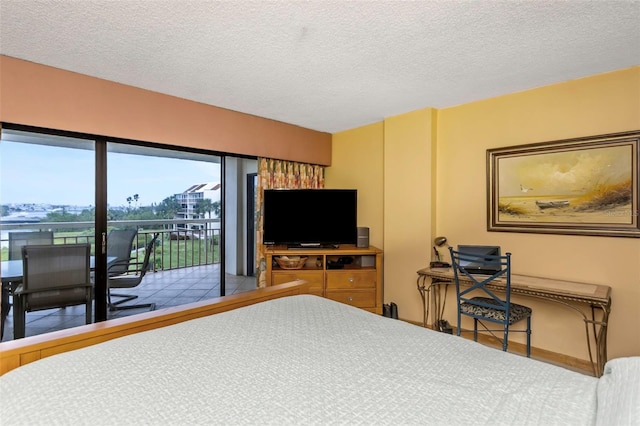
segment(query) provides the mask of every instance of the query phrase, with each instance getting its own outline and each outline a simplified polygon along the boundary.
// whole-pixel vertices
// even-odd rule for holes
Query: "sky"
[[[95,204],[94,196],[95,190],[94,170],[95,162],[93,150],[56,147],[34,144],[3,141],[0,145],[0,204],[25,203],[90,206]],[[210,182],[220,182],[220,167],[219,163],[108,152],[108,203],[111,207],[128,205],[127,198],[139,194],[138,205],[143,206],[161,202],[165,198],[182,192],[194,184]],[[93,142],[86,142],[92,146]]]
[[[632,162],[633,155],[631,146],[628,144],[623,146],[618,146],[551,153],[503,158],[499,160],[500,175],[499,186],[499,196],[508,196],[525,195],[532,196],[567,195],[580,195],[590,192],[599,185],[604,184],[611,185],[631,180]]]

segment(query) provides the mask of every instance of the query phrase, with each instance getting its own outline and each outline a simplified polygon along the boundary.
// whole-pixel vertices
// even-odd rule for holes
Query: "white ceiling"
[[[443,108],[640,64],[640,0],[524,0],[338,1],[246,1],[180,0],[170,1],[138,0],[105,1],[75,0],[0,0],[0,54],[19,58],[205,103],[331,133],[379,121],[386,117],[426,107]]]

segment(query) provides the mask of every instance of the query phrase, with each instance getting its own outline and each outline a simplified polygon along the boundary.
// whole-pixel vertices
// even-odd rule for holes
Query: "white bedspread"
[[[597,385],[596,378],[487,347],[459,337],[435,332],[314,296],[293,296],[122,338],[91,347],[47,358],[11,371],[0,378],[0,422],[4,425],[66,424],[73,425],[130,424],[179,425],[206,424],[271,424],[514,425],[595,424]]]
[[[624,425],[640,425],[640,357],[630,357],[611,360],[605,365],[604,374],[600,379],[598,385],[597,426]]]

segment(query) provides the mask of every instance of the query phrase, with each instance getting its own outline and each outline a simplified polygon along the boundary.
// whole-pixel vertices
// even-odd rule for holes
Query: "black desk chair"
[[[461,319],[462,315],[468,316],[474,319],[474,341],[477,342],[478,330],[478,322],[485,329],[480,332],[488,332],[502,342],[503,351],[507,351],[509,331],[516,332],[526,332],[527,336],[526,351],[527,357],[530,357],[531,316],[532,310],[528,307],[510,302],[511,290],[511,254],[507,252],[505,256],[495,255],[484,255],[480,256],[476,253],[467,253],[456,251],[450,248],[457,298],[457,336],[463,331],[461,327]],[[497,271],[491,275],[476,275],[466,269],[464,265],[471,264],[477,265],[479,263]],[[504,300],[499,297],[488,287],[500,278],[504,278]],[[511,325],[526,318],[526,330],[510,330]],[[471,281],[471,286],[463,289],[460,283],[460,273]],[[489,329],[484,322],[501,325],[502,329]],[[502,340],[493,333],[500,330],[503,334]],[[472,296],[478,293],[482,296]]]
[[[92,300],[93,286],[90,280],[90,244],[35,245],[22,246],[23,266],[23,280],[15,289],[13,293],[14,301],[13,311],[14,325],[14,339],[24,338],[25,332],[25,321],[27,312],[84,304],[86,308],[86,324],[92,323]]]

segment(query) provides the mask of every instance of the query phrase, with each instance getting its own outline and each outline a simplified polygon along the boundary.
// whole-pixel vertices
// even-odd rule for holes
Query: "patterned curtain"
[[[322,166],[263,158],[259,158],[258,163],[258,183],[256,207],[257,214],[256,223],[256,229],[257,233],[256,240],[257,244],[256,267],[257,283],[258,287],[266,287],[266,264],[265,247],[262,243],[263,223],[263,189],[274,189],[287,188],[291,189],[302,188],[309,188],[314,189],[324,188],[324,169]]]

